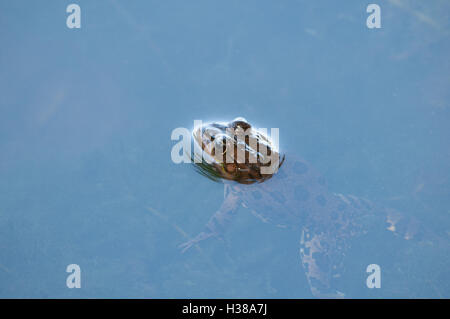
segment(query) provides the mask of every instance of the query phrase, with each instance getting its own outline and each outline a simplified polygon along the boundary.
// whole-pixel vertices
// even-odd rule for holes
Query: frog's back
[[[345,253],[351,247],[351,240],[367,231],[370,223],[384,225],[381,217],[373,213],[373,208],[371,202],[351,196],[345,196],[329,192],[324,178],[306,161],[299,156],[286,156],[285,163],[271,179],[262,183],[250,185],[234,185],[233,192],[241,198],[244,206],[248,208],[256,215],[265,221],[278,225],[284,225],[290,228],[301,231],[300,252],[301,261],[314,296],[327,297],[341,297],[341,293],[334,288],[334,279],[339,277],[343,270]]]
[[[288,155],[283,164],[272,178],[262,183],[257,183],[250,185],[241,185],[237,184],[231,185],[232,191],[242,199],[244,206],[250,209],[264,219],[277,224],[284,224],[292,228],[300,229],[310,218],[310,216],[321,216],[325,218],[327,203],[333,201],[332,194],[329,194],[325,179],[305,160],[298,156]]]

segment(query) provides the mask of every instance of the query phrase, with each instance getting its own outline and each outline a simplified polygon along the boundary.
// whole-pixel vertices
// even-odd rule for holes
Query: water
[[[84,1],[80,0],[82,27],[76,30],[66,28],[66,3],[54,1],[1,1],[0,6],[0,97],[0,297],[14,298],[131,297],[163,298],[182,297],[217,297],[312,298],[298,255],[299,235],[258,221],[242,207],[223,241],[211,240],[182,255],[176,246],[198,233],[223,200],[223,186],[196,174],[188,165],[175,165],[170,159],[172,129],[179,127],[192,128],[194,120],[229,120],[241,115],[259,127],[280,128],[280,145],[283,150],[303,156],[326,177],[331,191],[365,197],[415,217],[449,243],[450,171],[449,21],[450,7],[447,1],[380,1],[382,29],[366,28],[366,3],[359,1],[286,1],[215,1]],[[346,283],[350,297],[450,297],[449,251],[445,247],[415,248],[419,257],[399,266],[390,254],[381,252],[374,261],[364,254],[364,245],[377,247],[377,242],[366,242],[349,258],[348,269],[356,270]],[[382,289],[368,289],[365,284],[367,263],[378,263],[382,270]],[[82,272],[82,289],[67,289],[68,264],[79,264]],[[393,273],[397,266],[412,274],[410,280],[398,287]]]

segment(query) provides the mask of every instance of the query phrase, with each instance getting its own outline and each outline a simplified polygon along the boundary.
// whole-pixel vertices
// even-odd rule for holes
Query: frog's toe
[[[317,298],[322,299],[343,299],[345,298],[345,294],[339,291],[335,290],[336,291],[320,292],[316,292],[312,294]]]
[[[192,240],[188,241],[179,245],[178,244],[178,249],[180,249],[182,254],[183,253],[184,253],[193,246],[194,242],[195,241]]]
[[[202,232],[194,238],[186,242],[179,245],[178,248],[182,250],[180,251],[183,253],[193,246],[193,245],[198,243],[211,237],[215,235],[214,233],[210,233]]]

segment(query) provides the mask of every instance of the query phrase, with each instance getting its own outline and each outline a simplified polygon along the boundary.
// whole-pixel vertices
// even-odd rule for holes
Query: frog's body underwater
[[[335,282],[340,276],[345,267],[345,257],[354,239],[363,236],[374,229],[409,241],[420,234],[421,230],[417,221],[406,217],[393,209],[380,207],[367,200],[350,195],[346,196],[330,192],[323,177],[302,158],[289,156],[282,157],[272,145],[269,139],[257,131],[249,133],[269,149],[269,155],[277,155],[279,169],[273,174],[264,175],[258,170],[263,166],[259,161],[255,164],[233,162],[229,163],[211,160],[207,167],[200,165],[200,172],[208,172],[222,179],[225,183],[224,202],[206,225],[206,229],[193,239],[179,246],[184,251],[201,241],[214,236],[220,236],[240,206],[244,206],[263,221],[300,231],[301,235],[299,254],[312,294],[317,297],[326,298],[337,298],[346,296],[338,288]],[[230,138],[228,128],[252,130],[251,125],[241,117],[229,123],[210,123],[194,130],[194,138],[205,152],[217,159],[217,151],[211,152],[210,142],[220,140],[238,144],[235,136]],[[243,143],[246,154],[258,153],[256,149],[252,151],[247,140]],[[221,157],[227,152],[220,152]]]

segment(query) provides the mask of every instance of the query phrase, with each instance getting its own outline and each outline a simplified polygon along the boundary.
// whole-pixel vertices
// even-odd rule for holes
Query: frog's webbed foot
[[[212,233],[201,232],[200,234],[199,234],[194,238],[190,240],[179,245],[178,248],[181,249],[181,252],[184,253],[188,250],[194,245],[198,244],[198,243],[211,237],[215,235]]]
[[[335,290],[336,291],[326,292],[317,292],[313,295],[317,298],[322,299],[343,299],[345,298],[345,294],[339,291]]]
[[[179,245],[178,244],[178,248],[182,251],[180,252],[183,253],[185,252],[192,247],[193,243],[194,244],[192,240],[189,241],[184,243],[183,243]]]
[[[334,238],[325,233],[316,233],[312,232],[304,227],[301,241],[300,256],[311,291],[315,298],[342,298],[346,297],[343,293],[335,289],[335,279],[340,278],[343,264],[341,259],[345,254],[341,251],[342,247],[338,247],[334,242]]]
[[[416,218],[405,215],[395,210],[396,209],[386,208],[386,219],[385,221],[387,226],[386,229],[390,231],[396,235],[401,237],[406,240],[416,239],[422,235],[427,230],[421,226],[419,221]]]
[[[252,209],[251,214],[254,216],[259,219],[264,223],[268,223],[270,221],[267,218],[253,210]],[[248,208],[245,206],[244,206],[244,207]]]

